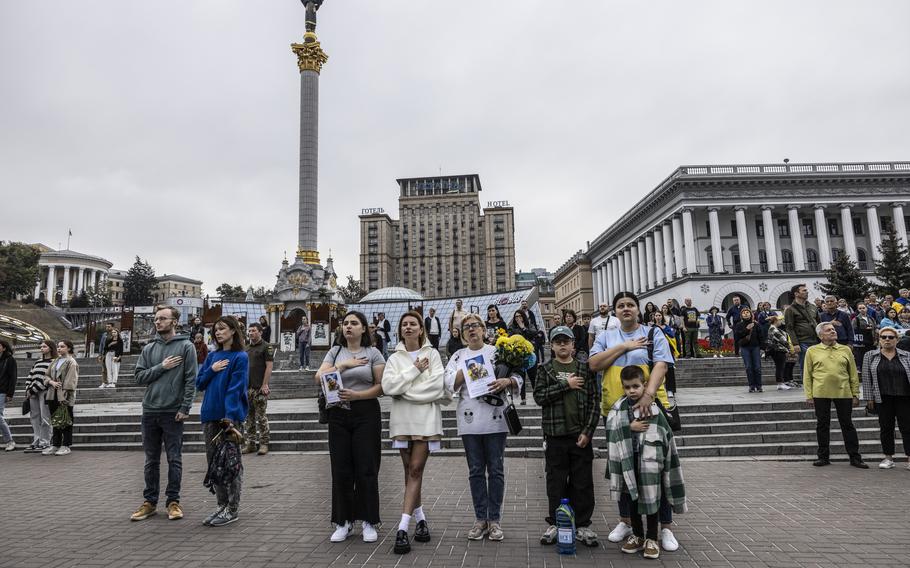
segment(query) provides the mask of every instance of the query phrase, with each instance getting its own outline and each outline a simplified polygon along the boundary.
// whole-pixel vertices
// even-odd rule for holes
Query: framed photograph
[[[495,372],[491,361],[488,361],[484,355],[482,354],[466,359],[462,363],[462,369],[468,394],[472,398],[476,398],[490,393],[489,383],[495,380]]]
[[[342,402],[340,398],[340,392],[343,388],[343,384],[340,373],[334,371],[332,372],[324,373],[321,377],[322,386],[326,399],[326,404],[337,404]]]

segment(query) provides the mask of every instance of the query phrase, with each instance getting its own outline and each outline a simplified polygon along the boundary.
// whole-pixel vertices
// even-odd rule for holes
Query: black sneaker
[[[418,542],[430,542],[431,538],[429,529],[426,520],[417,521],[415,533],[414,540]]]
[[[397,533],[394,548],[394,554],[405,554],[410,552],[411,548],[409,540],[407,531],[403,530],[399,530]]]
[[[826,459],[818,459],[814,461],[812,465],[818,467],[827,466],[831,464],[830,460]]]
[[[851,460],[850,463],[851,466],[854,467],[861,469],[869,469],[869,466],[865,462],[860,459],[861,460]]]
[[[225,508],[214,518],[209,522],[209,526],[214,527],[218,527],[233,523],[238,520],[239,517],[237,511],[232,511],[228,508]]]

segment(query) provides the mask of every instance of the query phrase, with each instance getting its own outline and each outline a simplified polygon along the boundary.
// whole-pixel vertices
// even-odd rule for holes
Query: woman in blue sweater
[[[228,436],[239,442],[243,438],[236,426],[243,424],[248,412],[248,400],[246,395],[249,381],[249,368],[248,357],[244,349],[244,336],[239,321],[232,316],[223,316],[217,319],[213,327],[216,349],[208,354],[197,376],[196,389],[204,392],[201,411],[207,459],[209,465],[214,457],[216,446],[216,436]],[[232,482],[227,486],[214,485],[218,509],[204,520],[203,524],[211,526],[221,526],[237,521],[242,481],[242,469]]]

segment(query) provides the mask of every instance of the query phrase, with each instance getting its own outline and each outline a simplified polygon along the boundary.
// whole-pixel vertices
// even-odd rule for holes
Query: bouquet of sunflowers
[[[520,335],[516,334],[509,337],[505,330],[498,329],[498,337],[495,343],[496,353],[496,357],[495,362],[497,366],[501,365],[505,365],[512,369],[524,371],[534,366],[536,359],[535,349],[532,343]]]

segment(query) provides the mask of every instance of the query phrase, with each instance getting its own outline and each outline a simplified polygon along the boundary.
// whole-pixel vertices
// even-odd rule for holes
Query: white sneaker
[[[54,455],[59,449],[58,447],[54,446],[50,446],[41,451],[42,455]]]
[[[888,458],[884,458],[880,463],[878,467],[882,469],[891,469],[895,467],[895,464],[893,460]]]
[[[632,534],[632,527],[624,522],[620,521],[615,527],[608,536],[608,541],[616,543],[626,541],[626,538]]]
[[[369,543],[376,542],[378,538],[378,535],[376,530],[370,523],[366,522],[362,522],[362,535],[363,541]]]
[[[781,391],[790,390],[794,387],[792,387],[784,383],[779,383],[777,386],[777,390]]]
[[[331,536],[330,539],[331,542],[342,542],[348,538],[351,528],[351,523],[347,522],[342,525],[336,525],[336,529]]]
[[[13,451],[16,449],[16,445],[14,441],[11,440],[10,442],[5,445],[5,451],[10,452],[8,451]]]
[[[666,551],[675,551],[679,549],[679,544],[671,530],[667,528],[663,528],[660,533],[660,538],[661,548]]]
[[[107,388],[107,383],[102,383],[96,388],[102,389]]]
[[[56,456],[63,456],[68,454],[72,452],[71,451],[70,448],[66,446],[62,446],[53,454]]]

